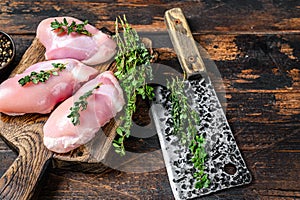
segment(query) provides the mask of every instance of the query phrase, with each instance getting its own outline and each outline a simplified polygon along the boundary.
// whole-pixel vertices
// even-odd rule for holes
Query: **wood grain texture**
[[[34,193],[35,188],[44,171],[47,166],[49,160],[52,156],[51,152],[47,150],[43,143],[42,136],[40,135],[45,118],[41,116],[30,116],[18,117],[18,121],[11,117],[6,116],[2,114],[1,117],[3,124],[1,128],[1,135],[11,146],[15,147],[19,155],[9,168],[0,179],[0,199],[29,199]]]
[[[228,1],[224,0],[212,1],[203,0],[197,1],[180,1],[152,0],[148,2],[140,1],[80,1],[9,1],[0,1],[0,28],[12,35],[16,42],[18,55],[14,66],[19,62],[26,49],[31,45],[35,35],[35,30],[40,20],[49,16],[66,15],[87,19],[99,28],[105,26],[112,28],[115,17],[126,12],[129,21],[140,31],[144,31],[142,35],[151,38],[154,47],[161,48],[158,57],[158,62],[178,68],[179,64],[175,54],[172,50],[163,20],[164,10],[174,7],[181,7],[185,13],[193,34],[196,39],[207,51],[217,66],[224,81],[227,110],[226,114],[239,146],[254,178],[253,183],[249,186],[226,190],[201,199],[205,200],[226,199],[267,200],[282,200],[299,199],[300,150],[299,125],[300,118],[299,101],[300,97],[299,80],[300,64],[299,1],[295,0],[286,1],[282,0]],[[87,173],[70,171],[71,166],[64,166],[65,169],[49,168],[40,183],[40,193],[35,193],[34,199],[173,199],[166,172],[164,168],[144,173],[131,173],[113,169],[104,173]],[[126,145],[131,151],[138,152],[152,151],[159,149],[159,143],[155,134],[147,138],[134,137],[129,139]],[[8,158],[0,162],[1,175],[17,155],[4,142],[0,142],[0,158]],[[142,134],[148,130],[151,134],[151,125],[134,134]],[[135,168],[142,168],[137,160],[134,164]]]
[[[300,171],[299,150],[299,65],[299,60],[292,57],[298,57],[299,46],[295,45],[300,42],[298,35],[281,36],[271,35],[262,35],[258,36],[248,35],[201,35],[195,37],[214,59],[223,77],[226,90],[227,106],[226,114],[245,159],[254,177],[254,182],[249,186],[221,192],[204,199],[212,199],[218,198],[223,199],[277,199],[294,198],[299,197],[299,184],[298,175]],[[111,170],[97,175],[97,166],[90,166],[93,174],[76,173],[55,168],[49,171],[48,178],[41,182],[42,187],[39,199],[57,199],[74,197],[79,198],[94,198],[109,199],[114,198],[137,199],[144,198],[148,199],[157,198],[172,199],[172,195],[164,168],[147,173],[128,173],[116,170]],[[126,145],[133,151],[145,151],[160,147],[156,139],[146,138],[141,141],[137,139],[131,138]],[[158,48],[157,62],[179,68],[179,64],[173,50],[168,48]],[[161,36],[154,34],[143,34],[152,39],[154,46],[162,45],[168,47],[169,42],[163,39],[165,34]],[[60,167],[67,169],[80,170],[77,164]],[[136,161],[135,166],[140,169],[142,161]],[[58,183],[53,186],[52,182]],[[276,66],[274,62],[279,62]]]
[[[278,32],[299,32],[299,27],[300,15],[298,11],[300,4],[297,0],[285,1],[278,0],[274,1],[264,0],[245,0],[242,2],[236,0],[230,1],[226,1],[222,0],[218,1],[203,0],[199,1],[188,0],[178,1],[153,0],[146,3],[140,0],[122,1],[105,1],[99,2],[90,0],[82,1],[71,1],[67,0],[58,2],[50,0],[42,1],[15,1],[9,0],[0,2],[1,13],[0,24],[9,25],[3,27],[3,30],[15,34],[33,34],[39,22],[43,19],[49,17],[70,15],[74,17],[87,19],[94,25],[99,28],[112,26],[115,19],[118,15],[126,14],[134,27],[141,31],[167,31],[163,21],[163,17],[165,10],[175,7],[181,7],[184,13],[187,13],[187,18],[193,32],[226,32],[230,31],[259,32],[271,31]],[[31,23],[24,23],[26,21]]]
[[[244,158],[253,176],[253,182],[248,186],[227,190],[202,198],[206,200],[219,199],[299,199],[300,148],[299,137],[300,126],[299,103],[299,88],[300,66],[298,56],[300,39],[299,35],[289,35],[285,36],[279,35],[214,35],[195,35],[196,40],[207,50],[218,66],[224,82],[227,102],[226,114]],[[38,199],[51,198],[58,199],[74,195],[78,198],[95,198],[108,199],[112,198],[139,199],[173,199],[171,189],[169,185],[165,168],[145,173],[128,173],[117,170],[110,170],[103,174],[86,174],[79,172],[74,173],[64,170],[52,169],[50,173],[50,180],[61,183],[58,187],[51,186],[48,181],[44,182],[44,188]],[[168,48],[171,42],[164,38],[166,33],[162,35],[145,33],[153,42],[154,47],[162,45],[166,47],[157,49],[157,62],[179,69],[180,65],[173,50]],[[147,149],[159,148],[159,144],[155,138],[144,138],[140,141],[131,137],[127,144],[131,151],[138,152]],[[140,162],[136,161],[135,166],[141,168]],[[217,92],[223,92],[216,88]],[[95,194],[97,190],[101,194]]]

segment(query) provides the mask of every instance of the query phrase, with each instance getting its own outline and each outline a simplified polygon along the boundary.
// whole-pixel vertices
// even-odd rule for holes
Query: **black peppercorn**
[[[15,47],[13,41],[11,37],[5,33],[1,31],[0,32],[0,69],[4,68],[5,67],[11,63],[14,57],[15,49]]]

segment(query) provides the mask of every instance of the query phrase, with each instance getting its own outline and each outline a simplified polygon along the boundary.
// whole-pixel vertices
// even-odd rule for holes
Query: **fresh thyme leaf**
[[[193,176],[196,180],[195,188],[199,189],[201,188],[208,187],[210,183],[208,176],[204,172],[205,167],[204,163],[207,155],[205,149],[205,139],[201,133],[199,133],[196,127],[200,125],[200,118],[197,112],[190,107],[187,97],[184,90],[184,82],[178,78],[172,80],[167,82],[167,86],[169,90],[171,90],[170,98],[172,107],[171,112],[172,118],[173,120],[174,134],[179,137],[182,145],[188,145],[189,151],[192,155],[192,157],[190,160],[193,164],[196,171]]]
[[[122,88],[125,94],[126,104],[124,107],[124,116],[120,117],[123,122],[122,125],[117,128],[117,138],[114,140],[113,145],[115,147],[115,151],[121,155],[125,155],[124,139],[130,137],[130,131],[132,124],[132,116],[136,109],[136,104],[137,95],[141,95],[142,99],[152,99],[154,96],[153,89],[151,86],[147,85],[146,81],[152,79],[152,69],[150,65],[150,61],[152,57],[149,52],[145,46],[141,41],[139,36],[135,30],[128,23],[126,18],[124,14],[123,19],[119,16],[116,20],[115,25],[115,30],[116,34],[114,37],[118,46],[118,50],[117,54],[115,58],[117,70],[114,75],[119,79]],[[123,31],[121,35],[119,33],[119,25]]]
[[[87,109],[88,102],[87,101],[88,97],[90,97],[93,93],[93,91],[99,88],[103,84],[101,83],[100,83],[93,88],[85,93],[81,96],[80,96],[78,101],[76,101],[72,107],[70,109],[71,112],[70,113],[67,117],[71,119],[72,124],[75,126],[80,124],[80,114],[79,112]]]
[[[66,64],[60,63],[52,63],[53,68],[51,69],[46,71],[42,70],[40,72],[36,72],[34,71],[29,74],[31,75],[26,75],[26,76],[18,80],[18,82],[21,86],[25,86],[28,83],[32,82],[33,84],[37,84],[40,82],[45,82],[49,79],[51,75],[57,76],[59,75],[58,72],[61,71],[66,68]]]
[[[66,19],[67,18],[63,18],[63,22],[58,22],[55,18],[55,20],[53,23],[52,21],[50,27],[51,25],[52,30],[54,30],[58,31],[58,34],[67,33],[68,35],[74,32],[78,33],[79,34],[87,35],[88,36],[92,36],[92,34],[88,31],[85,28],[85,27],[88,23],[88,20],[86,20],[82,23],[80,24],[76,24],[75,20],[74,22],[73,20],[71,24],[69,24]]]

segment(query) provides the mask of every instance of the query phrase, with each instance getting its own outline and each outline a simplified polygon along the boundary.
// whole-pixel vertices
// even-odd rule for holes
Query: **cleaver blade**
[[[208,187],[199,189],[195,189],[196,180],[193,176],[195,170],[190,160],[190,153],[188,148],[180,144],[178,137],[172,133],[171,113],[170,98],[171,91],[162,86],[155,87],[155,99],[151,107],[151,112],[160,143],[167,172],[171,188],[175,199],[189,199],[198,197],[225,189],[248,184],[251,182],[252,178],[251,174],[246,165],[232,133],[223,109],[215,91],[187,22],[181,9],[179,8],[174,8],[166,11],[165,16],[165,20],[170,38],[180,63],[185,75],[184,85],[187,98],[191,100],[190,106],[199,113],[201,124],[196,128],[200,132],[204,133],[206,141],[205,147],[207,155],[205,162],[205,172],[208,176],[210,183]]]

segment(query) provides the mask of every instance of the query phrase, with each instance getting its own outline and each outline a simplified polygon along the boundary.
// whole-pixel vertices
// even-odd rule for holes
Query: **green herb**
[[[204,173],[205,165],[205,159],[207,155],[205,151],[205,140],[202,134],[198,132],[196,127],[200,125],[200,118],[197,112],[191,108],[189,104],[188,99],[184,91],[184,82],[178,78],[168,81],[167,86],[171,91],[170,97],[171,103],[171,113],[173,120],[174,132],[180,139],[182,145],[188,145],[189,150],[192,155],[191,161],[193,164],[196,171],[193,176],[197,181],[194,187],[199,189],[204,187],[208,187],[210,183],[207,174]]]
[[[52,63],[52,66],[55,67],[51,69],[46,71],[44,70],[39,71],[41,72],[34,72],[34,71],[29,74],[31,75],[26,75],[26,76],[18,80],[18,83],[22,86],[26,85],[26,84],[31,82],[34,84],[38,84],[39,82],[43,82],[47,81],[50,77],[51,75],[56,76],[57,76],[60,74],[57,72],[61,71],[66,68],[66,64],[60,63]]]
[[[58,34],[67,33],[68,35],[73,32],[75,32],[79,34],[87,35],[88,36],[92,36],[92,34],[85,29],[85,27],[88,23],[88,20],[86,20],[82,23],[80,24],[76,24],[75,20],[74,22],[73,20],[71,24],[70,25],[67,21],[65,17],[63,20],[63,22],[58,22],[55,18],[55,21],[53,22],[51,22],[51,28],[54,28],[51,30],[55,30],[58,31]]]
[[[92,89],[88,91],[78,98],[80,99],[73,104],[75,105],[71,107],[70,110],[71,111],[69,115],[66,117],[71,118],[72,124],[75,126],[80,124],[80,119],[79,121],[80,115],[80,113],[79,112],[87,109],[88,102],[87,101],[88,97],[90,97],[93,93],[93,91],[99,88],[103,84],[101,82]]]
[[[203,137],[203,135],[195,135],[194,139],[192,140],[190,145],[189,148],[193,156],[191,159],[191,161],[197,171],[193,174],[193,177],[196,178],[197,181],[195,185],[195,188],[199,189],[208,187],[210,183],[210,181],[207,174],[206,175],[204,171],[205,167],[204,163],[207,155],[204,148],[205,144],[205,140]]]
[[[152,80],[152,69],[150,65],[150,61],[152,57],[147,49],[141,41],[139,36],[135,30],[130,27],[124,14],[123,20],[121,17],[117,18],[115,23],[116,33],[114,37],[118,46],[118,50],[117,54],[115,58],[117,69],[115,73],[116,77],[119,79],[121,87],[123,88],[125,94],[125,98],[127,103],[124,107],[124,116],[120,117],[123,122],[122,125],[117,128],[117,133],[118,137],[114,140],[113,145],[115,147],[115,151],[121,155],[125,155],[124,140],[130,136],[130,131],[132,124],[132,116],[136,109],[136,104],[137,95],[141,95],[143,99],[151,99],[154,97],[153,88],[146,83],[147,79]],[[123,30],[122,35],[119,34],[119,24]]]

